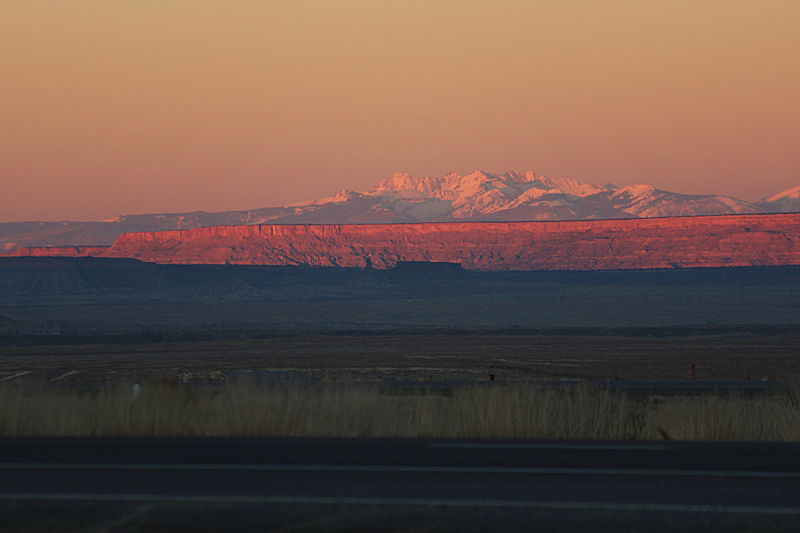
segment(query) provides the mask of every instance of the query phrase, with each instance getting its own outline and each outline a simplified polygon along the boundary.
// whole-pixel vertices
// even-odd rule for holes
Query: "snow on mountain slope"
[[[777,213],[784,212],[795,212],[800,211],[800,186],[791,188],[761,200],[755,203],[761,212]]]
[[[608,200],[613,208],[637,217],[691,216],[700,215],[735,214],[756,213],[760,211],[751,204],[725,196],[701,195],[686,195],[660,190],[648,185],[638,184],[617,189],[608,196]]]
[[[334,196],[325,198],[302,202],[295,203],[287,205],[286,207],[301,207],[315,205],[321,205],[329,203],[347,202],[356,198],[360,198],[363,194],[350,190],[344,189],[335,194]]]
[[[498,174],[477,172],[464,176],[452,173],[439,178],[426,177],[419,178],[399,173],[379,183],[363,194],[376,196],[419,200],[420,196],[447,201],[453,206],[449,216],[454,219],[497,220],[529,220],[580,218],[613,218],[679,216],[718,214],[751,213],[759,212],[758,208],[746,202],[723,196],[684,195],[656,189],[652,186],[640,184],[619,188],[612,186],[598,186],[567,177],[550,178],[529,171],[524,174],[513,172]]]
[[[498,190],[508,196],[515,196],[531,189],[546,191],[555,189],[561,192],[583,197],[607,190],[569,177],[555,178],[548,178],[530,171],[524,174],[513,172],[502,174],[493,174],[480,171],[464,176],[452,173],[439,178],[427,177],[417,178],[408,174],[398,173],[380,182],[364,194],[382,195],[408,191],[412,197],[421,192],[427,196],[463,203],[467,203],[470,197],[477,197],[491,190]]]
[[[513,172],[502,174],[492,174],[479,171],[465,176],[452,173],[439,178],[427,177],[418,178],[407,174],[397,173],[368,190],[364,194],[386,198],[411,199],[431,198],[447,202],[453,207],[448,216],[457,219],[480,218],[506,210],[536,203],[542,206],[552,204],[553,198],[541,199],[545,195],[569,195],[577,197],[584,197],[610,190],[605,188],[581,182],[572,178],[548,178],[530,171],[524,174]],[[446,213],[437,211],[439,217]]]

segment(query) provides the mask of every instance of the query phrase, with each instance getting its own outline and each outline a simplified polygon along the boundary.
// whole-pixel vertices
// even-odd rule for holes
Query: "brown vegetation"
[[[174,381],[148,382],[133,401],[130,386],[92,393],[0,387],[0,435],[169,435],[206,436],[373,436],[603,439],[660,439],[782,441],[800,441],[800,393],[796,392],[764,398],[706,397],[677,398],[639,403],[626,396],[588,386],[544,388],[511,385],[457,389],[451,397],[424,391],[410,395],[389,394],[390,389],[354,385],[296,386],[257,386],[185,387]]]

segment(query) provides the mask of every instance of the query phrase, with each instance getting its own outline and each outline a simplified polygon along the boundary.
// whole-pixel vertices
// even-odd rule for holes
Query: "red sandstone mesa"
[[[79,246],[55,246],[25,247],[1,254],[0,257],[17,257],[21,256],[34,257],[102,257],[104,253],[108,251],[111,246]]]
[[[44,255],[132,258],[156,263],[191,264],[302,265],[324,267],[365,267],[368,263],[377,268],[393,267],[398,261],[428,261],[460,263],[464,268],[488,270],[571,269],[577,270],[768,265],[800,265],[800,213],[707,216],[637,219],[527,222],[452,222],[397,224],[330,224],[217,226],[187,230],[122,234],[111,247],[64,247],[18,249],[5,256]]]

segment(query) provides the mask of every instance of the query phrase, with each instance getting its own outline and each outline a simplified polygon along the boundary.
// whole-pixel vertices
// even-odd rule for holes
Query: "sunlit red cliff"
[[[610,220],[518,222],[441,222],[398,224],[323,224],[218,226],[186,230],[122,234],[111,247],[54,247],[22,248],[5,255],[12,256],[85,256],[138,259],[143,261],[172,264],[302,265],[320,267],[361,267],[388,268],[400,261],[456,262],[468,269],[495,270],[562,269],[578,270],[773,265],[800,265],[800,213],[787,214],[759,214]]]

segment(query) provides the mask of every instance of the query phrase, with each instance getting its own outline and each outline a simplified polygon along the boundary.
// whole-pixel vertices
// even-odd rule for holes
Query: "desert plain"
[[[800,267],[746,267],[612,271],[560,271],[494,272],[467,271],[450,264],[407,263],[393,269],[162,265],[123,259],[25,257],[0,260],[0,377],[6,384],[33,379],[56,383],[139,380],[156,376],[183,381],[227,380],[245,377],[294,381],[465,381],[592,380],[795,380],[800,378]]]

